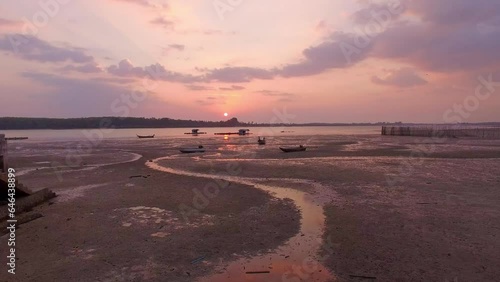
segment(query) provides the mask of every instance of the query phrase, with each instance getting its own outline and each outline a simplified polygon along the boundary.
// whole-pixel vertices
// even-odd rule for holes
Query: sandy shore
[[[299,281],[404,281],[495,281],[500,275],[500,241],[498,237],[500,229],[500,141],[464,139],[431,140],[427,138],[373,136],[340,136],[294,137],[289,139],[269,138],[266,146],[257,146],[244,137],[227,141],[213,138],[204,140],[208,152],[203,155],[179,155],[176,149],[180,143],[190,140],[120,140],[104,141],[86,152],[75,152],[79,142],[11,142],[11,164],[20,171],[19,180],[34,190],[50,188],[60,195],[53,202],[37,208],[44,217],[23,225],[17,232],[19,261],[16,277],[8,281]],[[308,151],[286,155],[277,149],[280,144],[301,143],[308,139]],[[270,273],[248,274],[244,272],[265,270]],[[0,242],[6,245],[5,235]]]

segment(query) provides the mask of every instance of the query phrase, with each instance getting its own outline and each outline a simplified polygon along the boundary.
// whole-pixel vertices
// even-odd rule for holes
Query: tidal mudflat
[[[500,140],[438,139],[368,135],[324,135],[269,137],[265,146],[258,146],[254,137],[162,139],[143,140],[133,139],[105,140],[85,150],[79,149],[80,141],[51,142],[21,141],[9,143],[11,163],[19,172],[19,180],[34,190],[50,188],[59,195],[52,203],[37,207],[44,217],[22,225],[17,234],[19,261],[15,280],[25,281],[371,281],[496,281],[500,275],[500,204]],[[204,143],[205,154],[180,154],[178,147],[189,143]],[[277,147],[305,143],[308,151],[284,154]]]

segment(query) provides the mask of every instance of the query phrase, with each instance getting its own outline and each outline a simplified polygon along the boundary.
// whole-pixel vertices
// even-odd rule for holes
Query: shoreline
[[[426,138],[333,135],[317,137],[311,141],[311,150],[293,154],[280,153],[273,142],[263,147],[247,143],[245,138],[236,138],[232,142],[208,147],[205,155],[181,155],[175,150],[178,140],[153,140],[145,143],[138,140],[102,141],[92,153],[80,156],[87,165],[60,170],[62,181],[49,169],[31,170],[18,179],[30,188],[41,189],[48,187],[61,195],[60,199],[36,208],[44,217],[22,225],[18,232],[19,254],[17,282],[80,277],[92,269],[92,277],[85,276],[82,281],[111,281],[117,274],[118,280],[160,281],[167,278],[176,281],[212,281],[213,277],[240,277],[278,281],[300,277],[299,273],[330,281],[349,281],[361,276],[374,277],[383,281],[398,279],[452,280],[456,277],[470,281],[486,280],[500,275],[494,266],[500,264],[499,243],[493,236],[500,224],[493,219],[499,217],[500,183],[500,142],[493,140],[447,140],[434,144],[433,152],[416,156]],[[11,164],[16,167],[34,167],[38,164],[64,163],[66,145],[78,142],[32,142],[11,146]],[[203,191],[213,181],[193,176],[221,177],[217,174],[236,164],[241,168],[239,174],[219,185],[220,192],[216,195],[186,223],[179,209],[180,204],[193,204],[194,190]],[[308,247],[306,253],[287,254],[287,243],[295,242]],[[169,167],[174,174],[149,169],[159,157],[158,165]],[[265,185],[279,192],[278,198],[261,190]],[[249,269],[242,268],[262,261],[276,262]],[[312,214],[303,211],[303,203],[319,210]],[[287,193],[297,201],[304,201],[297,206],[287,200]],[[300,140],[300,136],[286,137],[289,142]],[[305,228],[315,231],[312,237],[304,233]],[[140,159],[129,162],[134,154],[141,155]],[[290,260],[295,269],[280,262]],[[245,274],[264,270],[271,273]],[[313,242],[317,236],[322,242]],[[222,274],[211,276],[226,269]]]

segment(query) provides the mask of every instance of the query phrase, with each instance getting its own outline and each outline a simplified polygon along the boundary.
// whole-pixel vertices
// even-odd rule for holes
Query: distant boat
[[[260,145],[265,145],[266,143],[266,142],[265,138],[260,138],[259,136],[258,143]]]
[[[8,138],[5,138],[5,140],[26,140],[29,138],[27,137],[12,137]]]
[[[205,152],[205,148],[201,145],[196,148],[184,148],[178,149],[181,151],[179,152],[186,153],[201,153]]]
[[[138,138],[143,139],[150,139],[155,138],[155,135],[137,135]]]
[[[199,132],[199,129],[192,129],[192,132],[191,133],[187,132],[189,133],[183,133],[186,134],[193,135],[195,136],[199,134],[207,134],[207,132]]]
[[[305,147],[301,145],[297,147],[280,147],[280,149],[284,152],[293,152],[306,151],[306,147]]]
[[[239,129],[238,132],[224,132],[214,133],[214,135],[241,135],[241,136],[250,134],[252,134],[248,132],[251,130],[247,129]]]

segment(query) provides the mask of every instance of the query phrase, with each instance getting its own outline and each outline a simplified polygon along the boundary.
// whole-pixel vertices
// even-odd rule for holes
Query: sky
[[[33,117],[88,117],[92,116],[161,117],[202,120],[225,120],[224,113],[246,122],[413,122],[446,123],[500,121],[500,1],[486,0],[317,0],[313,1],[293,0],[55,0],[5,0],[0,2],[0,116]]]

